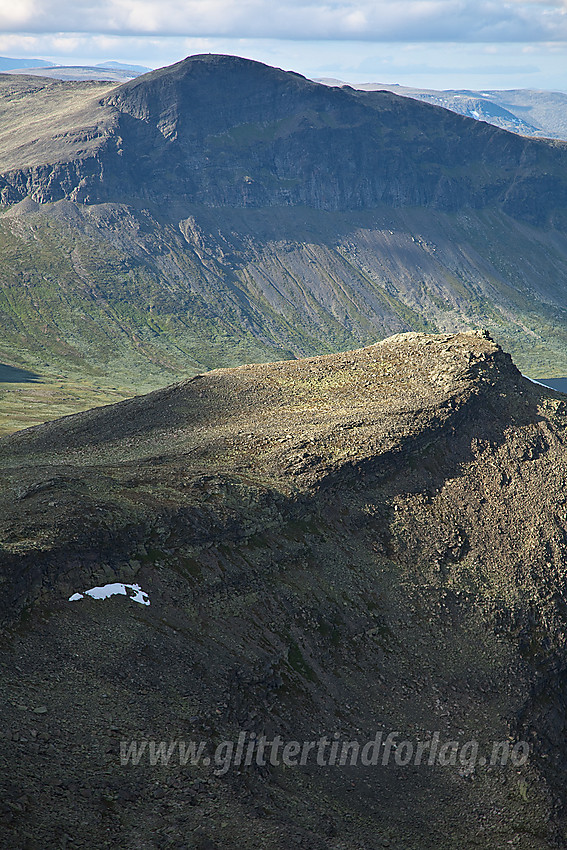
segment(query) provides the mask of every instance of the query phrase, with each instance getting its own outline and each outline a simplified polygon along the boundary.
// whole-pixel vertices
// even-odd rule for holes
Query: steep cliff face
[[[101,180],[105,148],[115,131],[115,117],[110,109],[101,107],[100,100],[116,84],[85,82],[64,82],[42,78],[33,78],[7,75],[0,78],[0,171],[3,175],[0,196],[3,205],[32,195],[38,201],[75,196],[86,180]]]
[[[76,132],[55,133],[38,151],[27,149],[34,165],[3,169],[1,197],[6,204],[30,195],[41,202],[66,198],[83,202],[122,201],[136,197],[157,203],[165,211],[173,204],[197,203],[211,206],[262,207],[278,205],[305,205],[326,210],[370,209],[382,205],[398,207],[427,206],[448,210],[496,205],[511,214],[535,222],[543,222],[567,207],[566,149],[564,144],[524,139],[461,116],[385,92],[365,92],[321,86],[296,74],[235,57],[207,55],[193,57],[125,84],[95,101],[88,89],[83,88],[84,102],[75,97],[71,110],[73,122],[84,124],[83,149],[78,149]]]
[[[150,395],[32,429],[0,440],[0,610],[4,625],[0,654],[5,681],[0,704],[5,740],[0,759],[0,818],[13,846],[24,846],[30,833],[41,848],[59,847],[62,822],[78,847],[168,846],[278,848],[294,843],[316,849],[393,847],[406,850],[515,847],[525,850],[565,847],[565,772],[566,511],[565,490],[566,398],[524,380],[507,356],[484,334],[439,335],[408,334],[345,354],[212,372]],[[372,740],[379,729],[406,741],[477,742],[483,759],[496,742],[529,743],[526,764],[404,764],[403,758],[376,765],[233,766],[219,776],[208,763],[180,763],[175,743],[173,757],[120,764],[120,741],[205,741],[209,757],[222,741],[236,741],[242,732],[291,740]],[[139,583],[151,605],[140,605],[124,596],[68,602],[70,595],[110,582]]]

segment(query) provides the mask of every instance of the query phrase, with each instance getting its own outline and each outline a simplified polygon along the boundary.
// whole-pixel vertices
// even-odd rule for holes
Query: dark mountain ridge
[[[551,221],[556,211],[567,209],[566,144],[524,139],[453,113],[383,92],[365,92],[319,85],[295,74],[236,57],[207,55],[195,56],[122,85],[92,105],[83,120],[96,130],[87,132],[83,154],[69,151],[66,134],[59,135],[42,151],[44,162],[2,174],[2,202],[13,203],[29,195],[43,202],[66,198],[88,203],[132,201],[135,197],[166,209],[170,202],[240,207],[303,205],[325,210],[359,210],[383,206],[429,206],[442,210],[495,206],[512,215],[535,222]]]
[[[330,86],[345,86],[364,91],[387,91],[443,107],[459,114],[474,118],[523,136],[565,140],[567,136],[567,126],[565,118],[565,107],[567,103],[567,93],[558,91],[534,90],[527,89],[483,91],[459,90],[446,90],[442,91],[379,83],[346,83],[340,80],[331,78],[314,79]]]

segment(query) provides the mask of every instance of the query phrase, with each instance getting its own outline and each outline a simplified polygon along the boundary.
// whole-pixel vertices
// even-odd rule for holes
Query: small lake
[[[18,368],[3,364],[0,364],[0,383],[27,383],[36,382],[41,380],[41,376],[28,370]]]
[[[567,376],[562,378],[549,378],[551,379],[542,378],[536,379],[539,383],[558,391],[563,393],[567,393]]]

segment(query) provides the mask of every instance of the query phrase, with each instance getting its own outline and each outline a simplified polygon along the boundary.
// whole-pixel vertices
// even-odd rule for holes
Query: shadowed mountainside
[[[6,834],[21,847],[59,848],[63,829],[77,847],[282,848],[290,845],[338,850],[517,847],[521,850],[565,847],[565,751],[566,398],[523,379],[508,357],[483,333],[434,336],[410,333],[346,354],[215,371],[145,396],[50,423],[0,440],[0,491],[2,662],[6,682],[0,701],[5,740],[0,763],[0,815]],[[483,753],[496,741],[529,741],[532,754],[524,767],[454,766],[299,767],[252,766],[217,776],[204,764],[120,765],[120,740],[205,740],[210,748],[245,731],[302,741],[340,733],[342,740],[371,740],[377,729],[400,731],[400,739],[425,740],[438,730],[442,741],[478,740]],[[113,581],[139,583],[152,602],[148,608],[123,597],[67,603],[70,594]]]
[[[41,131],[41,145],[23,122],[0,159],[2,202],[15,202],[31,194],[34,199],[43,202],[65,198],[89,203],[131,201],[135,196],[165,205],[174,202],[243,207],[302,205],[328,210],[366,209],[378,206],[427,206],[447,210],[497,205],[505,212],[535,223],[545,222],[567,207],[566,145],[523,138],[431,106],[384,92],[365,92],[319,85],[295,74],[236,57],[206,55],[193,57],[126,83],[105,95],[85,99],[86,84],[47,86],[47,92],[66,92],[65,118],[85,132],[68,131],[53,135],[48,123]],[[35,88],[27,108],[34,111],[45,98],[43,89]],[[10,97],[25,83],[9,77]]]

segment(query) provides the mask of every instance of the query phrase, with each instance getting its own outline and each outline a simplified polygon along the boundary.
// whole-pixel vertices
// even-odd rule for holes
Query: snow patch
[[[81,599],[86,595],[96,599],[104,599],[114,595],[127,595],[131,600],[144,605],[150,605],[150,601],[148,595],[141,588],[138,584],[111,583],[106,585],[92,588],[81,593],[75,593],[69,597],[69,601],[77,601]]]

